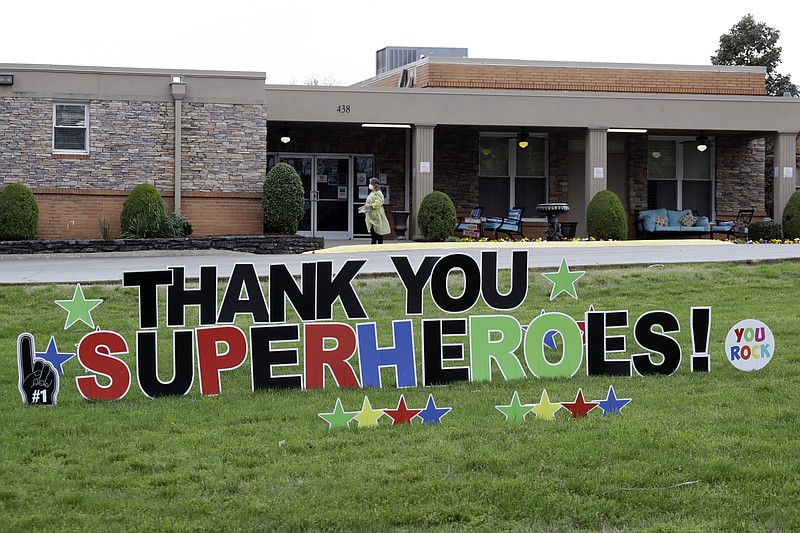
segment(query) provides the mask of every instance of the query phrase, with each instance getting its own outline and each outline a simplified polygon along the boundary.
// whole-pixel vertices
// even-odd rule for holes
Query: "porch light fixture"
[[[517,143],[519,147],[523,149],[527,147],[529,144],[528,140],[529,136],[529,134],[523,130],[523,131],[517,134]]]
[[[647,133],[648,129],[626,128],[610,128],[606,131],[609,133]]]
[[[14,75],[10,73],[0,73],[0,85],[13,85],[14,81]]]
[[[389,128],[410,129],[412,125],[406,124],[401,124],[379,123],[363,123],[361,127],[368,128]]]
[[[283,127],[280,131],[280,141],[284,144],[288,144],[291,140],[290,130],[286,124],[285,123]]]
[[[695,138],[698,143],[697,148],[698,151],[703,152],[707,150],[708,148],[708,137],[701,132],[701,133],[702,134]]]

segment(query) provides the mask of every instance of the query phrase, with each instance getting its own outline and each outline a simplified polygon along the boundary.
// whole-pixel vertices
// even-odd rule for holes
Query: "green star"
[[[358,412],[348,412],[344,411],[340,398],[337,398],[336,404],[332,413],[319,413],[318,415],[326,421],[329,425],[329,429],[336,429],[348,427],[350,421],[356,416]]]
[[[563,407],[560,403],[551,403],[546,389],[543,389],[539,404],[534,404],[532,411],[536,414],[537,418],[544,420],[555,420],[555,412],[556,412]]]
[[[365,395],[361,410],[356,414],[354,418],[358,423],[358,428],[367,427],[377,427],[379,418],[384,415],[383,410],[377,409],[373,409],[368,397]]]
[[[565,258],[562,258],[561,266],[557,272],[550,272],[541,274],[554,284],[550,297],[550,301],[554,300],[560,293],[565,292],[577,300],[578,298],[575,284],[585,273],[585,271],[570,271]]]
[[[101,299],[85,299],[81,285],[77,284],[72,300],[55,300],[55,303],[68,312],[68,316],[65,323],[64,330],[66,330],[79,321],[84,323],[93,329],[95,328],[93,320],[90,312],[104,301]]]
[[[511,404],[507,405],[496,405],[496,409],[503,413],[506,417],[506,421],[523,422],[527,413],[532,410],[533,406],[521,404],[517,391],[515,391],[512,398]]]

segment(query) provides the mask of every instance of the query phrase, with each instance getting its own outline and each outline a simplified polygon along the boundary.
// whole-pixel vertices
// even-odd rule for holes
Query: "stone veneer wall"
[[[716,161],[715,203],[717,216],[721,218],[730,218],[736,216],[740,208],[754,208],[756,218],[765,216],[765,142],[764,138],[752,139],[746,139],[727,137],[722,137],[715,139]]]
[[[628,200],[631,216],[637,211],[647,209],[648,203],[648,137],[645,135],[630,135],[628,139],[628,161],[629,177]]]
[[[52,148],[52,105],[58,99],[7,97],[0,99],[0,115],[9,120],[0,121],[0,161],[13,161],[0,172],[0,187],[9,183],[22,183],[32,189],[40,205],[39,238],[50,239],[99,237],[99,221],[105,220],[111,225],[112,235],[119,235],[119,214],[129,191],[141,183],[150,183],[159,188],[170,210],[174,191],[174,104],[170,102],[95,100],[89,101],[89,154],[54,154]],[[184,102],[182,109],[182,210],[193,224],[195,235],[253,234],[262,233],[261,190],[266,170],[266,106],[199,103]]]
[[[549,159],[548,163],[549,175],[549,202],[568,202],[569,176],[569,136],[565,134],[551,134],[549,138]]]
[[[98,239],[46,240],[0,241],[0,254],[96,253],[101,252],[135,252],[189,250],[225,250],[257,254],[296,254],[324,248],[324,239],[320,237],[307,237],[296,235],[260,235],[258,236],[224,236],[197,238],[121,239],[106,240]]]

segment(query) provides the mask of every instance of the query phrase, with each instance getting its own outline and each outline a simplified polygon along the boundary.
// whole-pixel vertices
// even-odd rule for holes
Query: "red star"
[[[586,402],[584,399],[582,389],[579,388],[576,398],[574,402],[561,402],[561,405],[568,410],[569,410],[573,418],[587,417],[588,413],[598,405],[598,402]]]
[[[398,425],[406,423],[411,425],[411,420],[420,413],[423,409],[408,409],[405,400],[404,395],[401,395],[398,404],[397,409],[383,409],[384,413],[393,419],[393,425]]]

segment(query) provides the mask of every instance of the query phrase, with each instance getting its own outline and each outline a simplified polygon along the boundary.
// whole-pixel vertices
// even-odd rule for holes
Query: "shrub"
[[[39,210],[37,202],[32,192],[25,186],[21,184],[9,184],[0,193],[0,240],[15,240],[30,239],[34,237],[37,231]]]
[[[192,226],[186,217],[179,213],[167,213],[163,211],[156,210],[148,213],[139,213],[129,220],[127,227],[122,232],[122,238],[174,238],[187,236],[192,233]]]
[[[287,234],[291,235],[297,233],[299,224],[304,214],[304,190],[302,182],[296,170],[291,166],[285,163],[279,163],[268,172],[263,187],[263,199],[264,229],[265,233]]]
[[[156,216],[161,217],[166,214],[166,209],[162,198],[158,190],[152,184],[140,184],[133,189],[124,203],[120,216],[120,223],[121,231],[123,235],[131,233],[131,225],[134,219],[138,220],[145,216]]]
[[[784,238],[793,240],[794,239],[800,238],[800,190],[794,192],[788,201],[784,209],[782,222]]]
[[[419,212],[417,220],[420,230],[426,239],[430,241],[440,242],[448,240],[454,236],[455,228],[458,222],[455,206],[448,195],[439,191],[434,191],[424,197],[420,205]]]
[[[757,221],[750,223],[748,231],[748,238],[754,241],[769,241],[782,239],[783,235],[781,225],[773,221]]]
[[[628,235],[628,226],[627,215],[620,199],[616,194],[608,190],[602,190],[595,195],[587,206],[587,227],[588,235],[597,239],[608,240],[626,240]]]

